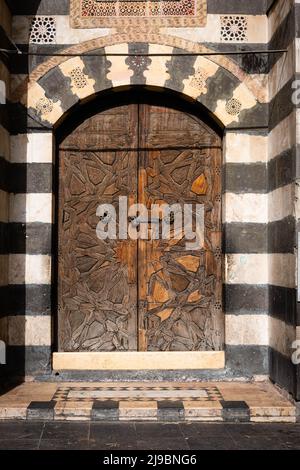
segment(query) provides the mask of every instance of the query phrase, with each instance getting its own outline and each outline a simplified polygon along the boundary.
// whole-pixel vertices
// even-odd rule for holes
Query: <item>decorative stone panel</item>
[[[42,115],[45,114],[51,113],[53,109],[53,102],[49,99],[45,97],[43,97],[37,102],[36,107],[37,112]]]
[[[86,87],[88,83],[87,80],[87,79],[80,68],[81,67],[75,67],[75,68],[71,70],[70,75],[74,84],[75,88],[81,89],[82,88]]]
[[[140,25],[145,27],[162,26],[178,27],[205,26],[207,13],[207,0],[178,0],[174,1],[170,0],[119,0],[115,1],[107,0],[71,0],[70,18],[72,27],[77,28],[123,27]]]
[[[238,100],[234,98],[231,98],[226,104],[226,109],[227,113],[233,116],[235,116],[239,114],[242,108],[242,103]]]
[[[59,67],[64,77],[69,77],[71,81],[71,92],[80,99],[82,99],[89,95],[93,94],[94,90],[95,80],[90,78],[87,73],[87,70],[85,70],[85,64],[82,59],[78,57],[75,57],[71,59],[62,63]]]
[[[206,82],[208,78],[208,75],[205,70],[197,69],[197,70],[190,84],[191,87],[196,89],[199,91],[199,95],[201,93],[205,93],[207,90],[206,86]]]

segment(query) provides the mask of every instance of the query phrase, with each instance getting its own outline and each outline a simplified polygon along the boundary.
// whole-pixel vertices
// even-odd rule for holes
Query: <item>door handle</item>
[[[174,212],[170,212],[170,214],[162,219],[162,218],[149,218],[144,219],[139,216],[129,216],[128,219],[129,223],[133,223],[133,225],[137,226],[141,224],[146,224],[155,223],[159,224],[160,222],[165,221],[171,225],[173,225],[175,221],[175,216]]]

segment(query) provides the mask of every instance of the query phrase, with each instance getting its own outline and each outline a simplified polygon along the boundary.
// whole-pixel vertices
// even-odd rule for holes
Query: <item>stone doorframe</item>
[[[215,56],[210,58],[199,55],[174,56],[173,54],[210,52],[207,48],[181,39],[160,35],[136,34],[134,38],[137,42],[124,42],[122,35],[94,40],[69,48],[65,53],[79,54],[75,57],[54,57],[40,65],[30,74],[29,82],[22,83],[15,92],[15,100],[28,110],[27,126],[35,131],[19,137],[26,145],[21,151],[26,153],[25,159],[27,163],[38,163],[42,165],[55,165],[55,146],[54,133],[65,117],[75,106],[106,90],[136,85],[140,85],[178,92],[190,101],[201,103],[225,131],[224,163],[225,183],[229,180],[233,162],[250,163],[255,160],[255,153],[261,152],[261,162],[266,161],[267,151],[267,140],[266,131],[256,133],[255,129],[267,128],[267,107],[265,90],[253,77],[246,74],[233,62],[227,58]],[[224,283],[238,286],[251,283],[255,279],[258,262],[264,265],[261,283],[268,283],[264,257],[258,260],[256,253],[264,253],[266,241],[259,238],[255,243],[262,246],[248,248],[249,234],[243,235],[240,228],[253,217],[250,213],[252,201],[239,196],[239,190],[224,194],[223,219],[226,229],[226,239],[224,245],[226,269]],[[234,316],[229,309],[225,324],[226,366],[233,374],[248,375],[264,375],[268,373],[265,357],[268,349],[267,314],[251,318],[246,315]],[[50,234],[47,239],[48,248],[42,248],[41,253],[25,256],[25,284],[51,285],[52,240]],[[43,232],[42,225],[52,226],[53,220],[53,187],[51,191],[26,197],[26,219],[41,224],[41,237]],[[224,352],[208,352],[206,361],[204,353],[189,353],[202,355],[171,362],[159,363],[159,369],[205,369],[224,369]],[[53,334],[50,314],[31,318],[27,326],[35,330],[36,343],[29,346],[44,348],[44,357],[51,371]],[[123,368],[116,355],[112,361],[106,362],[103,356],[92,369]],[[54,369],[74,369],[71,356],[64,363],[65,357],[54,355]],[[153,369],[153,363],[147,357],[144,362],[132,361],[130,369]],[[89,369],[86,353],[82,353],[77,369]],[[48,181],[44,188],[52,187],[52,177],[48,172]],[[249,363],[249,353],[256,359]],[[101,56],[87,55],[92,52]],[[114,52],[124,56],[113,56]],[[239,372],[234,371],[238,363]],[[241,156],[240,147],[245,151]],[[129,369],[128,363],[123,367]]]

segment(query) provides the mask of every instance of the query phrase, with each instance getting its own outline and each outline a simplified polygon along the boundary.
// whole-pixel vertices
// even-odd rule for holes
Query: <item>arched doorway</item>
[[[152,104],[140,100],[104,110],[88,118],[71,132],[60,144],[59,160],[58,241],[59,248],[58,267],[58,351],[65,352],[154,351],[217,351],[223,349],[224,324],[222,305],[221,206],[221,137],[195,114],[163,105]],[[191,248],[184,237],[175,238],[174,213],[169,214],[171,239],[162,239],[160,230],[157,238],[139,239],[120,237],[120,197],[128,197],[128,205],[143,204],[149,209],[153,205],[204,206],[204,246]],[[100,240],[96,232],[99,221],[96,210],[100,204],[110,204],[115,208],[117,216],[117,237]],[[162,222],[160,214],[152,225],[140,216],[137,232],[151,232],[154,224]],[[129,232],[136,221],[126,215]]]

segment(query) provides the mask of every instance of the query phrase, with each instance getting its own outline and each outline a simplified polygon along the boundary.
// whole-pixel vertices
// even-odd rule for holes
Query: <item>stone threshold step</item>
[[[14,404],[0,407],[0,419],[54,420],[81,421],[145,421],[168,422],[191,421],[214,422],[218,421],[231,423],[238,422],[280,422],[292,423],[296,422],[296,410],[294,405],[290,403],[284,405],[254,406],[248,405],[246,401],[238,401],[218,400],[210,402],[185,401],[179,399],[177,400],[151,400],[146,401],[130,400],[125,401],[111,400],[74,401],[32,401],[28,405]]]

